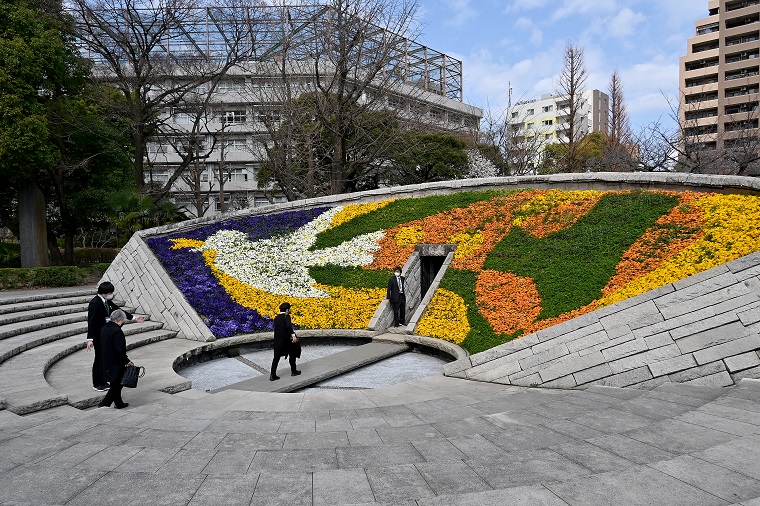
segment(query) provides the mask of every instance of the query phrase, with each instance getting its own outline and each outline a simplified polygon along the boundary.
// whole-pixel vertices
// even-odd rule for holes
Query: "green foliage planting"
[[[318,283],[333,286],[341,286],[347,288],[359,289],[364,288],[383,288],[387,286],[388,280],[392,274],[392,270],[368,270],[357,267],[343,267],[332,265],[326,265],[324,266],[313,266],[309,268],[309,273]]]
[[[539,319],[551,318],[588,304],[601,296],[601,291],[615,272],[616,267],[625,251],[661,216],[677,204],[677,198],[654,193],[637,192],[630,194],[606,194],[587,215],[580,218],[573,227],[540,239],[529,236],[521,229],[515,228],[495,247],[486,260],[483,268],[515,273],[520,276],[533,278],[540,294],[543,307]]]
[[[20,253],[20,245],[12,243],[0,243],[0,268],[18,268],[21,266]]]
[[[59,287],[76,286],[96,283],[107,269],[109,264],[96,264],[86,267],[65,266],[30,268],[0,268],[0,290],[23,289],[49,287]]]

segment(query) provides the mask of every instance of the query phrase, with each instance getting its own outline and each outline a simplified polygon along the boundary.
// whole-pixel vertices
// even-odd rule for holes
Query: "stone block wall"
[[[137,313],[150,315],[151,320],[162,322],[165,328],[176,331],[178,337],[207,342],[216,339],[176,286],[140,235],[136,233],[121,250],[116,260],[109,266],[101,281],[111,281],[114,285],[118,299],[127,301],[127,305],[135,307]]]
[[[665,382],[674,382],[713,386],[728,386],[745,377],[760,378],[760,251],[723,265],[505,344],[447,365],[444,373],[450,376],[515,385],[572,388],[592,385],[653,387]]]

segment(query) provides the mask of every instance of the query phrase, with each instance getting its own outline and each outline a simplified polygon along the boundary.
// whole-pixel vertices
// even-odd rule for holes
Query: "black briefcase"
[[[121,385],[128,388],[136,388],[138,382],[138,378],[144,377],[145,372],[145,368],[143,367],[134,365],[126,367],[125,371],[121,380]]]

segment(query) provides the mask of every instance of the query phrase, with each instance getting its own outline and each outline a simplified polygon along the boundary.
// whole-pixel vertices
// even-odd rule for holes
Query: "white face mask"
[[[112,300],[114,296],[114,294],[108,294],[104,296],[104,299],[108,300]]]
[[[395,272],[395,276],[398,277],[402,276],[401,275],[401,273],[399,272]]]

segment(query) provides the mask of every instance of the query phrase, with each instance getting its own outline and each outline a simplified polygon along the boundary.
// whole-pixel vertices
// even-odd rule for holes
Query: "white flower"
[[[201,250],[216,250],[215,264],[224,273],[255,288],[277,295],[285,295],[302,298],[311,297],[330,297],[327,293],[314,288],[315,280],[309,275],[308,267],[331,264],[345,267],[367,265],[373,261],[372,253],[379,250],[379,240],[385,235],[383,230],[355,237],[337,246],[313,251],[308,250],[315,243],[317,235],[330,227],[333,218],[343,207],[336,207],[326,212],[294,232],[273,238],[252,241],[242,232],[226,230],[220,231],[208,238]]]

